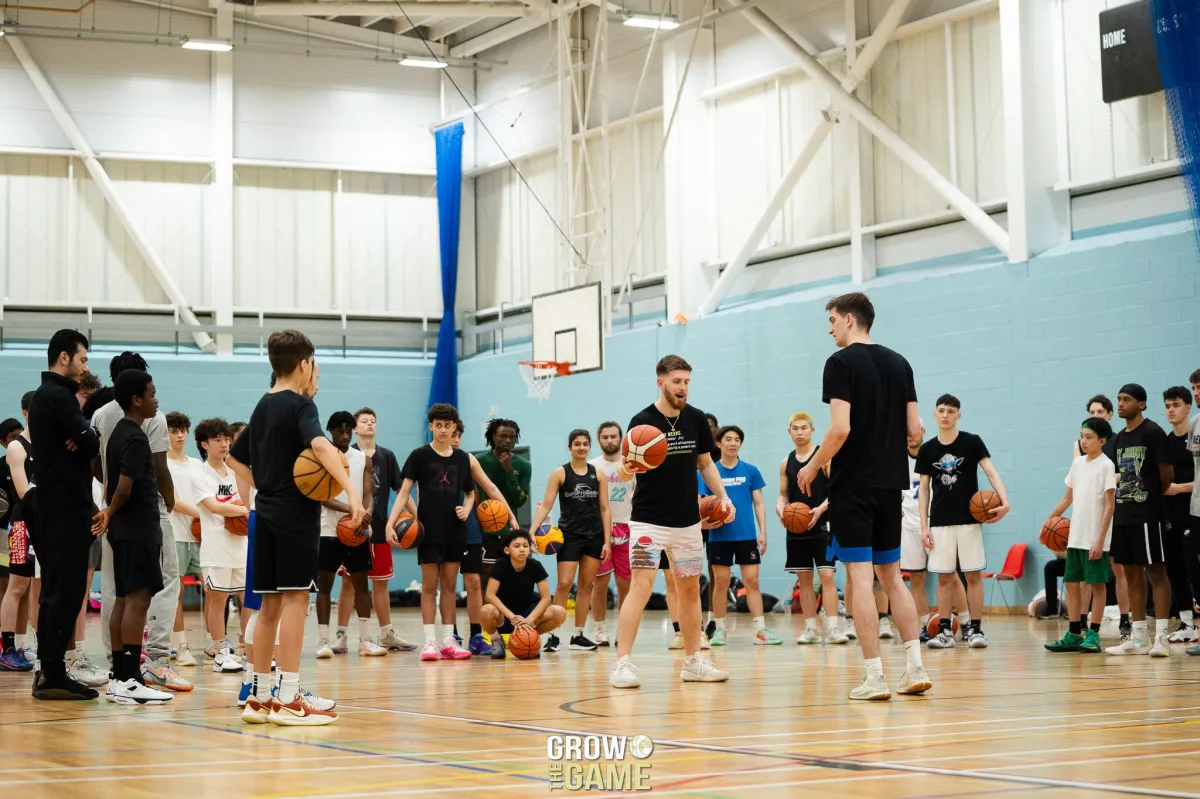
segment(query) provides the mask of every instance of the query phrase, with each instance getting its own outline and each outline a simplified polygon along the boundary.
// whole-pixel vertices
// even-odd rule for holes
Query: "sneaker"
[[[330,659],[334,656],[334,652],[331,646],[329,639],[323,638],[319,639],[318,646],[315,655],[316,659]]]
[[[919,634],[919,643],[924,644],[928,642],[930,637],[927,628],[922,627]]]
[[[240,689],[237,703],[237,707],[241,708],[246,706],[250,698],[253,691],[253,682],[243,682]]]
[[[569,646],[571,650],[588,651],[593,651],[597,649],[597,645],[591,640],[587,638],[582,634],[576,634],[570,638]]]
[[[854,620],[852,617],[847,617],[845,627],[843,628],[845,633],[849,640],[857,640],[858,636],[856,630]]]
[[[1170,650],[1168,646],[1168,635],[1160,635],[1155,640],[1149,651],[1149,656],[1165,658],[1170,656]]]
[[[681,680],[685,682],[726,682],[729,678],[729,672],[718,669],[709,661],[697,654],[685,659],[680,674]]]
[[[709,637],[709,639],[711,646],[726,646],[726,630],[723,628],[716,628],[713,633]]]
[[[490,654],[490,658],[503,661],[506,657],[506,649],[502,634],[498,632],[492,635]]]
[[[782,640],[769,630],[764,628],[760,630],[756,631],[753,641],[753,645],[782,645]]]
[[[620,658],[614,663],[610,672],[610,685],[614,688],[640,688],[640,680],[637,675],[637,670],[628,655]]]
[[[1122,640],[1124,640],[1132,637],[1132,621],[1126,621],[1126,622],[1119,624],[1119,634]]]
[[[1173,644],[1194,642],[1200,640],[1200,635],[1195,626],[1181,621],[1177,629],[1168,636],[1167,642]]]
[[[400,637],[393,631],[389,631],[387,634],[381,637],[379,644],[389,651],[416,651],[417,645],[407,641]]]
[[[213,673],[233,673],[242,672],[244,668],[239,658],[234,655],[228,647],[223,647],[217,654],[214,660],[213,667]]]
[[[420,654],[420,661],[439,661],[441,658],[438,648],[433,643],[427,643],[422,650]]]
[[[891,639],[895,638],[890,619],[886,617],[880,617],[879,622],[879,633],[878,637],[881,639]]]
[[[25,672],[31,671],[34,667],[32,663],[25,659],[21,651],[14,647],[10,647],[0,654],[0,670],[6,671]]]
[[[1099,653],[1101,650],[1099,632],[1089,628],[1084,633],[1082,642],[1079,646],[1079,651],[1086,653]]]
[[[1191,646],[1186,648],[1185,651],[1186,654],[1192,656],[1196,656],[1200,655],[1200,644],[1195,644]]]
[[[116,703],[115,692],[116,686],[118,685],[118,681],[110,677],[107,686],[105,696],[106,701],[112,703]]]
[[[716,620],[710,620],[704,628],[704,632],[707,637],[711,639],[716,628]]]
[[[279,703],[273,696],[264,702],[255,696],[249,696],[247,700],[241,715],[242,720],[246,723],[255,724],[267,724],[273,707]]]
[[[388,651],[374,641],[369,639],[360,640],[358,652],[360,657],[375,657],[386,656]]]
[[[821,643],[821,639],[814,629],[806,628],[803,634],[795,639],[795,643],[799,645],[809,645]]]
[[[559,651],[560,643],[560,639],[555,635],[552,632],[548,637],[544,646],[543,647],[543,651],[547,653],[555,653]]]
[[[856,700],[879,701],[890,700],[891,692],[885,679],[866,676],[860,684],[849,692],[849,698]]]
[[[849,643],[850,638],[846,632],[841,628],[835,627],[827,632],[825,643],[833,645],[844,645]]]
[[[471,636],[468,645],[468,650],[472,655],[479,656],[483,656],[490,655],[492,649],[491,645],[485,639],[482,633],[478,633]]]
[[[1046,650],[1057,653],[1068,652],[1077,652],[1084,641],[1084,636],[1066,631],[1059,640],[1044,644]]]
[[[666,649],[670,650],[682,650],[684,645],[681,632],[675,632],[672,640]]]
[[[610,646],[610,641],[605,631],[602,629],[597,631],[594,636],[593,641],[597,647],[606,647]]]
[[[348,653],[348,640],[346,634],[342,631],[335,631],[335,638],[331,650],[333,655],[343,655]]]
[[[173,699],[173,695],[165,691],[161,691],[141,683],[136,680],[131,679],[123,682],[114,682],[110,694],[106,694],[106,699],[118,704],[133,705],[152,705],[163,704]]]
[[[959,629],[961,636],[961,640],[965,643],[969,643],[970,639],[971,624],[960,624]]]
[[[447,645],[443,646],[440,652],[441,659],[448,660],[464,660],[472,657],[472,653],[457,643]]]
[[[34,686],[32,692],[33,698],[45,701],[85,701],[97,699],[99,695],[97,691],[74,680],[65,674],[55,677],[49,677],[43,671],[38,671],[35,676]]]
[[[909,666],[904,673],[897,688],[897,693],[904,695],[919,695],[924,693],[932,687],[932,682],[923,666],[915,667]]]
[[[701,651],[711,650],[712,646],[711,642],[708,636],[702,632],[701,641]]]
[[[193,691],[193,685],[182,677],[164,661],[152,658],[148,658],[142,665],[141,670],[143,680],[149,685],[156,688],[163,688],[170,691],[183,692]]]
[[[318,710],[302,695],[296,698],[293,702],[286,704],[276,701],[272,704],[267,720],[271,723],[280,726],[321,726],[331,724],[337,720],[337,715],[331,711]]]
[[[302,698],[319,711],[325,712],[333,710],[336,706],[336,701],[320,697],[302,687],[298,689],[298,696]]]
[[[1112,655],[1145,655],[1149,654],[1150,649],[1148,641],[1140,641],[1130,638],[1123,641],[1118,645],[1105,649],[1106,653]]]
[[[22,647],[18,650],[21,654],[23,658],[31,664],[36,664],[38,659],[38,653],[36,645],[31,645]]]
[[[988,642],[985,636],[982,632],[980,628],[973,628],[968,637],[968,644],[970,648],[988,648]]]
[[[945,649],[954,648],[956,644],[955,639],[952,632],[948,631],[942,631],[937,636],[930,638],[927,644],[928,648],[933,649]]]
[[[204,655],[207,659],[211,660],[215,660],[217,654],[217,650],[211,646],[204,649]]]
[[[182,667],[193,667],[198,664],[188,645],[185,643],[180,645],[175,658],[176,665]]]

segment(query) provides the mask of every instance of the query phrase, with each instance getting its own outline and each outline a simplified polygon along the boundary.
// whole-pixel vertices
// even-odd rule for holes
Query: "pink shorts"
[[[609,557],[603,561],[597,572],[597,576],[605,576],[615,572],[619,579],[629,580],[631,576],[631,571],[629,559],[629,528],[627,524],[619,523],[613,523],[612,530],[611,551]]]

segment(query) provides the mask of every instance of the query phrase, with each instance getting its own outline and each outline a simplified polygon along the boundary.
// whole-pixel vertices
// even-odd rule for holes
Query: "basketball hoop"
[[[527,396],[536,399],[540,402],[548,398],[554,378],[558,376],[565,376],[570,374],[570,364],[565,362],[531,360],[519,362],[518,366],[522,377],[528,387]]]

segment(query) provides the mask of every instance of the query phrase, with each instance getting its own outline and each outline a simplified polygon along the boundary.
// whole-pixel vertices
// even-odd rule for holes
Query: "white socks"
[[[336,629],[337,636],[344,638],[347,636],[347,627],[339,625]]]
[[[423,624],[423,631],[426,645],[437,645],[437,632],[435,624]]]
[[[723,618],[715,619],[716,629],[725,630],[725,624],[726,620]]]
[[[921,651],[921,644],[919,638],[905,642],[908,668],[919,668],[923,667]]]
[[[838,629],[840,617],[835,615],[836,616],[827,616],[825,620],[825,624],[827,632],[832,632]],[[816,620],[814,617],[814,629]]]
[[[816,617],[805,618],[805,631],[815,631],[817,628],[817,621]],[[828,622],[828,618],[825,620]]]
[[[1193,610],[1181,610],[1179,613],[1179,617],[1181,622],[1190,626],[1194,624],[1193,617]]]
[[[883,669],[880,656],[864,660],[868,678],[875,679],[883,679]]]
[[[270,693],[272,686],[271,673],[256,673],[253,674],[253,682],[252,693],[261,701],[265,701],[270,697]]]
[[[319,640],[329,640],[329,624],[322,625],[318,624],[318,634]]]
[[[1147,623],[1144,619],[1140,621],[1132,621],[1132,638],[1137,641],[1147,641]]]
[[[381,637],[386,637],[392,634],[393,628],[391,624],[385,625],[380,625],[380,633]]]
[[[752,618],[755,625],[756,632],[760,631],[765,630],[765,616],[757,616]]]
[[[282,672],[279,686],[278,699],[282,704],[289,704],[295,701],[299,690],[299,672]]]
[[[359,643],[366,641],[374,641],[373,619],[369,618],[357,617],[358,627]]]
[[[1164,618],[1156,618],[1155,625],[1155,636],[1156,638],[1168,635],[1168,619]]]
[[[967,611],[963,611],[958,614],[958,619],[960,623],[960,628],[964,628],[970,623],[971,619],[971,615],[969,610]]]

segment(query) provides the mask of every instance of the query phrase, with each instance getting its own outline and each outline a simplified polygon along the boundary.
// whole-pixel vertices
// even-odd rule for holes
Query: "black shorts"
[[[435,535],[431,535],[427,529],[426,534],[418,549],[418,563],[422,565],[426,564],[461,563],[466,549],[466,532]]]
[[[497,629],[497,634],[509,634],[513,633],[515,629],[511,621],[507,618],[503,618],[503,622]],[[525,610],[518,613],[519,616],[527,617],[536,608],[537,603],[529,605]]]
[[[832,560],[827,557],[829,545],[829,538],[820,534],[812,535],[793,535],[789,534],[786,539],[786,563],[785,570],[790,573],[809,572],[820,569],[834,569],[837,560],[836,556]]]
[[[343,565],[349,574],[365,573],[370,570],[372,561],[371,556],[371,545],[368,541],[356,546],[348,546],[335,536],[320,537],[318,559],[319,572],[336,573]]]
[[[659,565],[658,569],[662,571],[670,571],[670,563],[665,549],[661,551]]]
[[[735,564],[740,566],[749,565],[758,565],[761,561],[757,540],[753,539],[734,541],[708,541],[707,546],[707,557],[710,565],[728,567]]]
[[[164,587],[161,561],[161,547],[153,543],[121,540],[110,541],[113,552],[113,570],[115,597],[122,598],[135,591],[148,589],[151,596],[161,591]]]
[[[506,535],[501,535],[485,534],[483,538],[482,561],[484,564],[491,565],[505,556],[504,552]]]
[[[881,566],[897,563],[900,558],[902,527],[902,489],[847,489],[830,493],[828,515],[832,542],[830,548],[833,556],[845,563],[866,562]]]
[[[1127,565],[1144,565],[1161,564],[1165,562],[1165,554],[1163,542],[1163,523],[1158,521],[1141,523],[1123,524],[1113,523],[1110,550],[1110,555],[1116,564]]]
[[[579,562],[584,555],[600,561],[604,540],[602,535],[596,535],[585,537],[564,534],[563,546],[557,554],[558,563],[569,562]]]
[[[253,592],[261,594],[275,594],[285,591],[309,591],[314,589],[320,562],[319,527],[314,528],[310,534],[286,532],[261,513],[256,511],[253,562]]]
[[[482,574],[484,559],[484,544],[467,544],[461,561],[460,572],[463,574]]]

